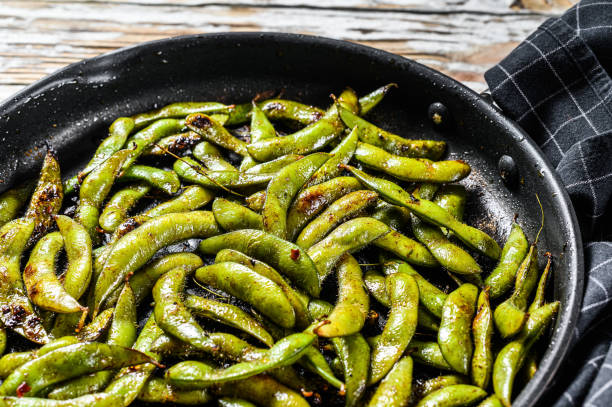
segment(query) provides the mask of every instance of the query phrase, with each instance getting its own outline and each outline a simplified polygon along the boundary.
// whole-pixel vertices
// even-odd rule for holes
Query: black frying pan
[[[63,171],[73,173],[89,159],[99,141],[114,118],[152,109],[174,101],[191,100],[197,101],[220,100],[229,103],[247,102],[259,92],[284,89],[286,97],[323,106],[330,104],[329,93],[350,85],[361,94],[383,84],[394,82],[400,84],[371,115],[371,120],[394,132],[418,138],[447,139],[451,155],[465,159],[472,167],[474,172],[463,182],[470,193],[467,210],[468,222],[488,232],[503,244],[513,217],[517,213],[530,239],[534,238],[540,223],[540,212],[534,193],[541,197],[546,220],[539,246],[554,254],[554,297],[563,303],[551,335],[551,340],[536,375],[516,400],[514,406],[527,406],[535,403],[553,377],[567,351],[582,299],[583,275],[582,245],[575,214],[565,189],[540,150],[521,129],[478,95],[454,80],[415,62],[380,50],[341,41],[302,35],[263,33],[231,33],[189,36],[156,41],[120,50],[74,64],[32,85],[0,105],[0,134],[2,145],[0,152],[0,189],[4,189],[41,167],[40,153],[47,142],[58,151]],[[431,102],[443,102],[452,112],[453,122],[445,132],[435,131],[425,115]],[[497,162],[504,153],[513,157],[518,166],[521,182],[514,188],[507,188],[498,176]]]

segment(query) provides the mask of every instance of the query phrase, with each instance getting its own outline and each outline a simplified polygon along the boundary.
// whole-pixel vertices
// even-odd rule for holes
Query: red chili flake
[[[306,397],[309,398],[307,397],[312,397],[314,393],[312,392],[314,391],[308,391],[304,389],[301,389],[301,392],[302,396]]]
[[[290,255],[291,259],[295,261],[296,260],[300,257],[300,250],[298,249],[291,249],[291,253]]]
[[[23,382],[17,387],[16,391],[17,397],[22,397],[28,392],[32,389],[31,388],[28,384],[27,382]]]

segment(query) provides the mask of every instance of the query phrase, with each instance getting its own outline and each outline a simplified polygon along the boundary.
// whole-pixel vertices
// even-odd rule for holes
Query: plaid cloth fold
[[[586,278],[584,298],[571,352],[539,406],[570,406],[611,407],[612,401],[612,258],[612,78],[612,1],[582,0],[560,17],[549,19],[497,65],[486,72],[485,77],[493,98],[506,114],[518,122],[539,145],[555,167],[570,195],[578,216],[585,244]]]

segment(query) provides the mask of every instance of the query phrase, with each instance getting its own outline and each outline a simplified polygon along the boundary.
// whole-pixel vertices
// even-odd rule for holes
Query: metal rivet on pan
[[[498,162],[498,168],[500,176],[504,182],[508,186],[513,186],[517,184],[518,178],[518,170],[515,162],[513,158],[507,155],[503,155]]]
[[[450,114],[448,108],[443,104],[439,102],[436,102],[431,104],[428,108],[428,116],[435,126],[441,128],[445,127],[449,124]]]

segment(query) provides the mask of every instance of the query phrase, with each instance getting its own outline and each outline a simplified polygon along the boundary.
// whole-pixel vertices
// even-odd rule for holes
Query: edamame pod
[[[448,184],[441,187],[435,197],[434,202],[442,208],[446,210],[459,221],[463,220],[466,199],[466,189],[461,185]],[[446,228],[441,228],[444,234],[448,236],[450,234]]]
[[[171,403],[174,405],[179,405],[183,404],[190,405],[203,405],[214,399],[210,389],[205,388],[193,390],[181,390],[177,389],[169,383],[160,378],[151,378],[146,384],[138,396],[138,400],[148,403]]]
[[[142,184],[134,184],[136,185],[129,186],[119,191],[112,196],[106,205],[99,219],[99,223],[103,230],[108,233],[112,233],[127,217],[128,211],[142,198],[149,192],[150,188],[149,186]]]
[[[63,285],[67,293],[78,300],[84,293],[89,285],[92,271],[92,245],[90,237],[84,227],[67,216],[61,215],[56,215],[55,220],[63,239],[68,261],[68,266],[63,278]]]
[[[503,405],[500,399],[494,394],[488,397],[481,402],[477,407],[503,407]]]
[[[526,256],[520,266],[516,276],[515,287],[512,296],[497,306],[494,313],[494,317],[495,325],[503,338],[511,337],[519,332],[527,319],[526,311],[529,298],[538,281],[538,268],[537,247],[532,243]]]
[[[408,351],[415,360],[418,363],[443,370],[453,370],[453,369],[444,358],[437,342],[425,341],[421,341],[412,339],[408,347]]]
[[[249,156],[246,143],[230,134],[224,127],[207,115],[202,113],[196,113],[187,116],[185,123],[187,127],[201,136],[207,141],[234,152],[245,157]]]
[[[205,238],[219,233],[219,229],[211,212],[205,211],[191,211],[193,212],[167,214],[152,219],[141,226],[123,236],[116,242],[108,256],[95,287],[95,309],[93,315],[97,315],[105,300],[120,284],[123,280],[149,261],[158,250],[164,247],[187,239],[196,237]],[[135,247],[141,248],[135,251]]]
[[[547,284],[548,278],[552,263],[552,254],[548,252],[544,254],[547,258],[547,263],[544,270],[541,275],[537,286],[535,295],[533,300],[528,309],[528,314],[533,312],[544,305],[545,301],[546,286]]]
[[[293,307],[296,318],[296,326],[303,329],[311,323],[310,318],[308,314],[307,307],[309,300],[308,296],[300,292],[293,289],[277,271],[265,263],[255,259],[235,250],[227,249],[223,249],[216,254],[215,263],[224,262],[233,262],[241,264],[250,268],[257,273],[271,280],[280,287]]]
[[[45,344],[48,340],[47,334],[42,324],[41,320],[35,312],[29,299],[22,278],[20,270],[20,258],[35,227],[35,222],[32,218],[23,217],[9,222],[0,228],[0,318],[4,327],[11,329],[33,342]]]
[[[180,362],[167,370],[165,376],[170,382],[180,387],[203,387],[225,382],[248,378],[276,367],[287,366],[299,359],[305,351],[315,340],[315,335],[302,333],[298,333],[283,338],[267,351],[264,358],[248,362],[241,362],[224,369],[213,369],[209,366],[201,362],[193,361]]]
[[[158,205],[141,214],[151,218],[170,213],[187,212],[198,209],[204,206],[214,198],[214,193],[204,188],[197,185],[186,186],[179,196]]]
[[[411,214],[409,210],[403,207],[392,205],[383,200],[379,199],[371,216],[376,219],[390,226],[394,231],[399,232],[410,222],[410,216]]]
[[[405,356],[396,363],[381,382],[368,404],[368,407],[400,407],[408,405],[412,389],[412,375],[413,363],[410,356]]]
[[[250,304],[281,327],[290,328],[295,325],[295,311],[281,288],[271,280],[258,274],[249,268],[238,263],[224,262],[202,267],[196,270],[195,276],[198,281],[226,292]]]
[[[29,182],[26,182],[14,188],[9,189],[0,195],[0,227],[16,218],[19,212],[29,199],[33,188],[33,184]]]
[[[176,268],[160,276],[153,289],[153,298],[155,302],[153,310],[157,324],[163,330],[173,336],[183,341],[188,343],[198,349],[207,350],[215,346],[214,345],[204,330],[202,329],[183,302],[181,297],[185,284],[188,273],[184,268]]]
[[[342,171],[340,164],[348,164],[354,154],[358,140],[358,133],[357,129],[353,129],[334,149],[330,151],[331,158],[320,167],[305,184],[305,188],[325,182],[334,178],[340,175]]]
[[[266,200],[262,212],[264,230],[283,239],[287,239],[287,212],[294,197],[306,182],[319,167],[329,159],[329,154],[325,153],[316,153],[305,157],[300,160],[288,165],[278,172],[270,182],[266,191]]]
[[[543,333],[545,328],[551,321],[559,308],[559,301],[547,304],[537,309],[529,315],[528,319],[517,338],[505,346],[499,353],[496,358],[494,363],[492,380],[495,393],[506,407],[510,407],[514,380],[532,346]]]
[[[177,155],[184,152],[203,139],[196,133],[188,130],[187,132],[175,134],[161,138],[161,139],[151,146],[145,149],[142,155],[149,156],[164,156],[169,152]]]
[[[32,397],[22,397],[0,396],[0,405],[7,407],[81,407],[85,406],[94,407],[111,407],[116,406],[119,401],[119,398],[113,395],[105,393],[95,393],[86,395],[76,398],[65,400],[55,400]]]
[[[98,233],[96,229],[98,225],[99,209],[110,191],[115,180],[119,174],[124,163],[132,152],[125,149],[115,153],[104,162],[93,170],[84,180],[79,191],[79,204],[74,219],[86,228],[94,244],[98,244],[99,238]]]
[[[245,202],[250,209],[256,212],[261,212],[262,209],[265,202],[266,194],[265,189],[252,194],[245,198]]]
[[[345,254],[340,260],[337,267],[338,281],[338,299],[336,304],[332,311],[325,320],[325,324],[320,326],[313,331],[319,336],[328,337],[347,336],[361,331],[366,319],[369,309],[369,298],[363,286],[362,271],[356,259],[349,254]]]
[[[460,160],[454,161],[433,161],[422,158],[415,158],[405,157],[389,153],[383,149],[367,143],[359,142],[355,151],[353,158],[365,166],[392,176],[403,181],[416,182],[432,182],[441,183],[458,181],[468,176],[471,170],[470,166],[466,163]]]
[[[369,293],[382,305],[388,308],[392,305],[386,290],[385,277],[377,271],[373,270],[368,270],[364,276],[364,284],[368,290]]]
[[[451,385],[462,384],[469,384],[464,376],[456,375],[443,375],[425,381],[417,384],[413,393],[416,399],[420,399],[430,393],[440,389]]]
[[[353,167],[345,167],[358,178],[367,187],[376,191],[386,200],[391,203],[405,207],[412,211],[418,217],[427,222],[441,227],[445,227],[450,230],[463,242],[467,245],[493,259],[498,259],[500,255],[501,250],[496,242],[489,236],[485,233],[475,228],[462,223],[456,219],[448,212],[432,202],[427,200],[422,199],[418,200],[394,183],[380,178],[373,177]]]
[[[240,188],[253,187],[265,185],[273,178],[274,174],[252,174],[242,173],[235,171],[209,171],[203,168],[202,166],[192,159],[186,157],[175,161],[173,168],[180,178],[187,182],[198,184],[207,188],[215,189]]]
[[[185,121],[183,120],[167,118],[155,121],[129,138],[126,143],[126,148],[131,151],[130,155],[122,165],[122,170],[125,170],[132,166],[141,155],[152,145],[162,138],[166,137],[179,132],[183,129]]]
[[[371,359],[370,384],[376,383],[382,379],[399,359],[409,344],[416,329],[418,317],[417,313],[419,293],[417,284],[411,276],[403,273],[390,274],[386,279],[386,284],[391,303],[391,309],[380,339],[372,350]]]
[[[383,130],[370,123],[344,108],[339,108],[339,113],[340,117],[347,127],[352,128],[357,127],[359,130],[359,135],[360,141],[379,147],[390,153],[405,157],[426,158],[433,160],[437,160],[443,155],[446,148],[446,143],[442,141],[426,140],[410,140]]]
[[[306,226],[301,232],[296,240],[296,244],[306,250],[324,238],[329,232],[340,224],[364,212],[366,208],[373,204],[378,197],[378,193],[368,190],[363,190],[350,193],[334,202],[324,211]]]
[[[18,367],[37,357],[37,353],[34,351],[26,351],[22,352],[14,352],[4,355],[0,360],[0,379],[4,380]]]
[[[257,407],[253,404],[248,401],[242,399],[234,398],[222,398],[218,400],[219,406],[220,407]]]
[[[59,163],[58,163],[53,150],[49,149],[46,154],[44,159],[40,177],[32,196],[28,207],[25,214],[25,218],[30,218],[34,220],[35,226],[29,243],[32,243],[42,236],[53,223],[53,215],[57,214],[61,208],[63,199],[63,190]]]
[[[308,125],[316,122],[323,117],[325,111],[313,106],[300,103],[295,101],[283,99],[269,99],[257,104],[259,108],[270,120],[292,120],[304,125]]]
[[[148,362],[153,360],[143,353],[118,346],[91,342],[93,343],[82,343],[66,346],[53,351],[24,364],[11,373],[0,387],[0,395],[14,395],[19,391],[22,395],[35,396],[47,387],[64,380],[101,370],[111,369]]]
[[[403,260],[412,264],[427,267],[437,267],[439,263],[426,247],[420,243],[414,240],[409,238],[401,233],[394,230],[391,230],[390,232],[380,237],[373,242],[374,245],[389,252],[394,254]]]
[[[283,168],[300,160],[305,157],[303,155],[291,154],[287,154],[276,159],[255,165],[249,168],[244,172],[249,173],[256,174],[263,173],[276,173],[283,169]]]
[[[128,181],[144,182],[152,187],[162,191],[170,195],[175,194],[180,188],[180,181],[177,174],[173,171],[169,170],[165,170],[154,167],[142,165],[132,165],[122,172],[118,180],[123,182]]]
[[[493,365],[492,339],[493,333],[493,317],[489,301],[488,289],[486,287],[478,296],[476,316],[474,318],[472,325],[473,336],[475,345],[471,365],[471,371],[472,383],[486,390],[489,384]]]
[[[251,142],[255,142],[275,137],[276,136],[276,132],[273,126],[270,122],[265,114],[253,100],[252,104],[251,115],[251,119],[250,134]]]
[[[203,240],[198,247],[203,254],[214,255],[223,249],[232,249],[265,262],[284,275],[301,287],[311,296],[318,297],[320,290],[320,285],[316,267],[308,255],[296,245],[260,230],[248,229],[235,231]]]
[[[393,88],[397,88],[399,86],[395,83],[390,83],[379,88],[359,98],[359,111],[362,116],[366,114],[380,103],[383,99],[386,94]]]
[[[224,230],[229,231],[244,229],[262,229],[263,225],[262,216],[239,204],[223,198],[216,198],[213,202],[212,207],[212,211],[216,221]]]
[[[204,141],[196,145],[192,153],[195,158],[205,165],[205,167],[212,171],[236,171],[236,168],[230,163],[226,161],[222,154],[216,146],[206,141]]]
[[[490,286],[490,297],[494,299],[499,297],[508,291],[512,286],[515,280],[516,275],[521,263],[527,254],[529,244],[525,235],[520,226],[514,222],[511,229],[509,236],[502,250],[500,261],[493,271],[489,275],[485,280],[485,285]]]
[[[184,304],[191,312],[199,316],[207,318],[235,328],[247,333],[269,346],[273,346],[274,340],[270,335],[255,319],[238,307],[230,304],[223,303],[194,295],[190,295],[185,298]]]
[[[362,217],[350,220],[342,224],[336,228],[325,238],[313,246],[307,251],[308,255],[312,260],[316,266],[319,275],[319,279],[322,283],[333,269],[337,262],[344,253],[351,253],[364,247],[378,238],[389,232],[389,228],[385,224],[372,218]]]
[[[44,309],[55,312],[62,313],[72,313],[80,311],[84,313],[82,320],[83,321],[88,309],[82,306],[71,296],[66,291],[57,277],[55,270],[55,260],[59,252],[63,247],[64,243],[60,232],[54,232],[46,235],[38,241],[31,253],[23,273],[24,282],[29,296],[33,303]]]
[[[431,393],[421,400],[417,405],[417,407],[458,407],[469,406],[483,399],[487,396],[487,392],[479,387],[465,384],[458,384],[445,387]]]
[[[97,340],[109,327],[111,323],[114,312],[114,308],[108,308],[98,314],[88,325],[86,325],[79,331],[77,336],[80,341],[85,342],[92,342]]]
[[[333,202],[345,195],[351,192],[361,189],[361,184],[356,178],[350,177],[337,177],[325,182],[306,188],[297,195],[290,207],[287,213],[287,235],[290,240],[294,240],[303,227],[307,225],[310,221]]]
[[[170,104],[161,108],[144,113],[137,114],[131,117],[136,127],[141,128],[161,119],[177,117],[184,117],[190,114],[197,113],[229,113],[231,106],[216,102],[179,102]]]
[[[244,380],[224,383],[212,388],[218,396],[227,396],[244,398],[255,403],[269,407],[309,407],[309,403],[299,394],[286,387],[267,375],[257,375]]]
[[[469,373],[473,350],[473,344],[471,336],[471,326],[478,294],[478,288],[471,284],[467,283],[462,285],[447,296],[442,312],[440,327],[438,334],[438,342],[441,351],[445,359],[454,370],[465,375]]]

